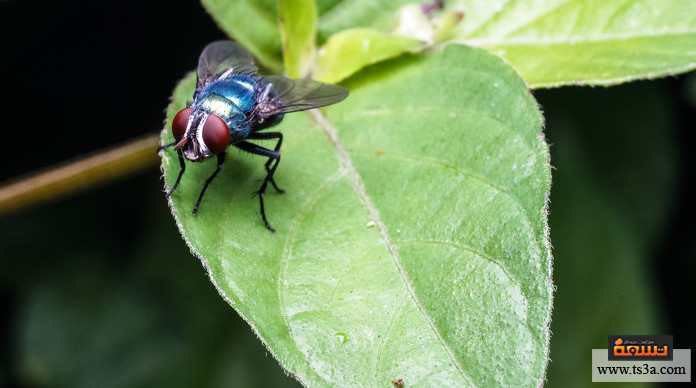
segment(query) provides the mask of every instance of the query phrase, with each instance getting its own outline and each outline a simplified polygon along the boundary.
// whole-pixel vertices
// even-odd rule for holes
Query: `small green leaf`
[[[367,29],[349,29],[333,35],[319,51],[317,69],[313,78],[326,82],[335,83],[344,79],[368,65],[398,56],[409,51],[415,52],[424,47],[424,43],[420,40],[385,34],[375,30]]]
[[[233,1],[223,0],[201,0],[203,5],[223,31],[246,47],[263,65],[278,73],[282,71],[283,67],[281,59],[281,44],[280,34],[277,22],[276,6],[277,0],[237,0]]]
[[[505,1],[481,2],[474,0],[463,0],[456,4],[466,13],[466,19],[459,27],[458,40],[463,43],[481,47],[503,57],[517,69],[531,87],[549,87],[570,84],[615,84],[635,79],[652,78],[684,72],[696,68],[696,2],[689,0],[583,0]]]
[[[291,78],[299,78],[307,76],[312,69],[315,58],[315,49],[317,12],[316,5],[314,0],[279,0],[278,5],[278,14],[280,30],[283,47],[283,61],[287,75]]]
[[[265,195],[266,211],[276,231],[273,235],[263,227],[254,193],[264,175],[264,159],[229,149],[227,164],[208,190],[196,218],[190,214],[203,183],[214,169],[214,161],[188,166],[179,187],[170,198],[173,214],[188,245],[201,259],[218,291],[244,318],[284,368],[306,386],[390,386],[392,379],[402,379],[405,385],[458,386],[482,385],[537,386],[543,382],[548,350],[552,284],[545,205],[550,183],[548,149],[541,132],[542,118],[535,101],[513,69],[486,51],[452,44],[442,54],[404,57],[369,67],[350,79],[348,99],[323,111],[288,114],[277,128],[285,133],[281,162],[274,180],[288,193],[281,195],[269,189]],[[167,116],[170,120],[191,96],[195,80],[190,75],[176,90]],[[162,151],[166,184],[172,185],[180,168],[174,151]]]
[[[435,29],[434,33],[433,42],[443,42],[449,40],[453,38],[455,28],[461,23],[465,16],[463,12],[454,10],[446,13],[438,20],[437,28]]]

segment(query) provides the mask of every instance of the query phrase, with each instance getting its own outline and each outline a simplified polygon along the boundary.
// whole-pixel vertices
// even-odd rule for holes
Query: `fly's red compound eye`
[[[175,116],[172,122],[172,132],[174,136],[176,141],[179,142],[184,135],[186,131],[188,121],[194,109],[191,108],[186,108],[179,111]]]
[[[211,153],[216,154],[223,152],[228,147],[230,140],[230,134],[227,126],[221,118],[211,113],[207,118],[206,122],[204,123],[202,135],[204,143],[211,152]]]

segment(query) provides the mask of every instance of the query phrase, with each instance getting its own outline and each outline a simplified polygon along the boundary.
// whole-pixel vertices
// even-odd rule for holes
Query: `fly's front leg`
[[[225,158],[225,152],[220,152],[222,153],[217,154],[217,161],[218,161],[216,170],[213,173],[206,181],[202,190],[200,193],[192,212],[194,216],[196,215],[204,194],[206,190],[209,185],[214,179],[222,168],[224,164]]]
[[[177,144],[176,140],[175,142],[164,144],[159,146],[157,150],[157,152],[158,152],[163,149],[173,146]]]
[[[278,139],[278,140],[274,148],[274,151],[279,154],[279,151],[282,144],[283,137],[282,133],[278,132],[270,132],[266,133],[260,132],[250,134],[247,138],[250,139],[259,140],[274,139]],[[273,176],[270,172],[271,164],[276,160],[274,157],[270,157],[265,164],[266,173],[271,175],[270,182],[277,192],[282,193],[286,191],[279,188],[274,180]]]
[[[269,182],[273,182],[273,176],[280,160],[280,155],[277,151],[268,149],[245,141],[234,144],[234,146],[244,151],[254,154],[268,157],[272,164],[267,170],[267,174],[262,183],[258,191],[261,215],[266,228],[272,232],[276,231],[269,223],[266,216],[264,204],[264,194]]]
[[[178,150],[177,153],[180,166],[180,171],[174,184],[165,194],[165,198],[168,198],[177,187],[179,184],[186,167],[184,157],[182,151]]]

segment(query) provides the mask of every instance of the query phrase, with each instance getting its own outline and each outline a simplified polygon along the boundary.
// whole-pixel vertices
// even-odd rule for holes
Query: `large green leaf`
[[[517,70],[531,87],[545,87],[569,84],[614,84],[640,78],[651,78],[688,71],[696,67],[696,2],[689,0],[537,0],[519,1],[497,0],[492,1],[460,0],[453,6],[462,9],[468,16],[459,26],[458,39],[464,43],[482,47],[503,57]]]
[[[547,356],[552,289],[545,206],[550,180],[548,151],[541,129],[542,119],[536,103],[512,68],[482,50],[453,45],[444,52],[430,57],[413,56],[373,66],[350,79],[350,98],[321,112],[289,114],[280,127],[286,135],[276,181],[288,194],[266,193],[266,212],[277,231],[274,235],[263,227],[253,193],[264,174],[263,159],[231,150],[225,168],[209,189],[196,217],[190,213],[204,181],[215,167],[213,162],[189,166],[170,203],[177,223],[193,252],[201,258],[220,294],[245,318],[288,373],[309,386],[388,386],[395,377],[410,386],[518,385],[537,386],[543,381]],[[193,91],[194,79],[190,76],[177,89],[167,118],[183,107]],[[163,151],[163,168],[168,186],[172,184],[179,169],[174,152]]]

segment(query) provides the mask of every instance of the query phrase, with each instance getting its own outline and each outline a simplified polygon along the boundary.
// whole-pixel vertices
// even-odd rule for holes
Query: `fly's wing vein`
[[[333,104],[341,101],[346,98],[348,94],[348,90],[341,86],[324,83],[309,79],[300,79],[292,80],[286,77],[280,76],[263,76],[262,78],[273,86],[275,91],[268,102],[264,104],[259,108],[259,112],[262,117],[266,117],[282,113],[286,113],[311,109]]]

